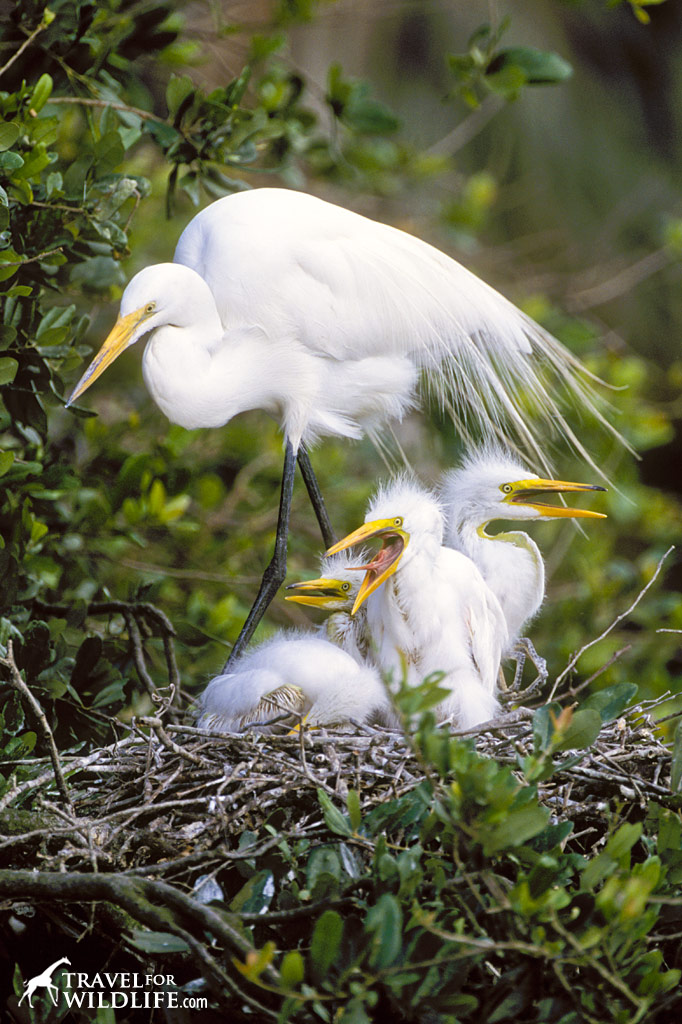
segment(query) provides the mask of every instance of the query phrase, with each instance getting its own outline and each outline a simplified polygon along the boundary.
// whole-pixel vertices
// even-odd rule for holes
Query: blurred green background
[[[101,162],[102,141],[119,132],[122,159],[100,168],[102,181],[121,174],[138,180],[139,194],[118,205],[111,218],[122,237],[71,232],[80,262],[58,265],[31,255],[45,271],[32,296],[10,295],[4,323],[17,323],[19,375],[2,390],[31,390],[48,411],[44,426],[5,400],[2,445],[19,463],[42,466],[8,483],[1,515],[5,538],[3,643],[14,634],[22,660],[70,738],[81,738],[83,721],[101,738],[100,711],[136,714],[152,706],[137,678],[120,618],[97,621],[86,614],[87,602],[109,598],[151,601],[166,612],[178,631],[177,653],[184,690],[193,695],[221,668],[250,605],[273,545],[283,445],[275,424],[262,414],[247,413],[220,430],[188,432],[167,422],[142,385],[139,345],[122,356],[80,403],[98,416],[74,417],[61,403],[114,322],[124,282],[145,264],[169,259],[183,227],[206,202],[233,188],[271,184],[302,188],[415,233],[455,256],[550,329],[608,383],[612,421],[642,456],[639,462],[592,425],[574,416],[573,427],[614,484],[599,505],[610,517],[581,531],[564,522],[529,527],[547,558],[549,595],[529,634],[556,676],[571,653],[602,633],[632,603],[680,532],[681,459],[680,351],[682,223],[679,197],[682,15],[678,4],[582,2],[312,2],[137,5],[113,0],[102,6],[67,0],[51,4],[63,36],[49,40],[50,25],[1,77],[6,117],[18,117],[6,97],[50,74],[55,92],[39,118],[59,114],[52,165],[38,169],[31,200],[9,174],[12,245],[30,244],[27,215],[38,195],[54,213],[97,184],[90,170],[75,172],[89,146]],[[632,614],[579,660],[581,682],[622,652],[593,685],[633,680],[645,698],[678,689],[682,619],[680,560],[672,553],[659,580]],[[337,532],[358,526],[372,487],[390,471],[371,444],[325,441],[311,454]],[[90,319],[65,341],[69,352],[40,352],[55,387],[21,384],[22,359],[35,350],[36,314],[15,313],[38,295],[40,313],[73,304]],[[397,432],[410,464],[428,484],[462,455],[458,440],[437,417],[413,416]],[[300,480],[296,485],[290,544],[290,580],[316,574],[322,544]],[[574,71],[556,84],[533,86],[496,55],[519,45],[558,54]],[[38,24],[43,9],[27,3],[3,18],[3,62]],[[308,612],[277,599],[258,634],[312,621]],[[559,477],[590,482],[594,472],[559,447],[550,452]],[[160,639],[146,644],[153,678],[163,686],[166,669]],[[222,134],[209,99],[216,89],[230,128]],[[67,94],[93,99],[98,106],[52,103]],[[49,191],[46,176],[58,167],[63,180]],[[36,271],[26,262],[7,286]],[[158,122],[138,118],[130,107],[152,112]],[[77,28],[87,10],[90,35]],[[112,98],[129,111],[105,109]]]

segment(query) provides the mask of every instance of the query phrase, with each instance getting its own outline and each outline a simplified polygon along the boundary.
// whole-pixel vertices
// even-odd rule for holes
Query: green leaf
[[[171,933],[137,930],[132,930],[132,937],[128,938],[128,942],[136,948],[146,953],[161,954],[180,952],[189,952],[189,947],[183,939]]]
[[[14,380],[19,364],[16,359],[9,357],[0,358],[0,386],[8,384]]]
[[[629,853],[640,838],[642,834],[642,822],[640,821],[633,825],[627,820],[611,837],[604,848],[604,854],[614,860],[621,860]]]
[[[555,729],[555,722],[561,712],[561,707],[557,702],[540,707],[533,715],[532,724],[534,744],[535,750],[539,752],[549,750]]]
[[[501,823],[493,827],[487,826],[482,832],[482,839],[484,851],[486,856],[506,848],[520,845],[544,830],[549,820],[549,811],[535,803],[531,803],[524,806],[510,809]]]
[[[14,461],[14,453],[10,451],[2,451],[0,454],[0,476],[3,476],[11,467]]]
[[[494,75],[514,69],[520,71],[526,83],[530,85],[556,84],[569,78],[572,74],[572,66],[556,53],[545,51],[530,47],[512,47],[498,52],[488,66],[485,75]]]
[[[0,151],[5,151],[11,148],[18,139],[21,132],[20,126],[14,122],[5,122],[0,125]]]
[[[596,739],[602,727],[602,717],[598,711],[590,709],[581,709],[575,712],[569,725],[561,734],[561,739],[552,747],[556,751],[561,751],[569,749],[581,749],[589,747]]]
[[[179,109],[185,102],[190,95],[195,91],[195,86],[191,78],[187,75],[180,76],[172,75],[168,83],[166,91],[166,99],[169,115],[171,119],[175,119]]]
[[[31,112],[34,116],[42,109],[49,98],[53,88],[53,80],[49,74],[45,73],[40,76],[34,88],[30,103]]]
[[[320,917],[316,923],[311,940],[310,951],[310,961],[313,978],[319,983],[324,980],[339,951],[343,930],[343,920],[337,912],[328,909]]]
[[[274,895],[273,873],[267,869],[263,869],[250,877],[245,884],[234,897],[229,904],[230,910],[236,913],[260,913],[269,906]]]
[[[374,906],[369,909],[365,922],[365,930],[372,935],[372,947],[370,955],[370,965],[380,969],[388,967],[394,962],[400,953],[402,947],[403,931],[403,919],[401,907],[396,898],[390,894],[383,894]]]
[[[10,176],[21,167],[24,167],[24,157],[19,157],[18,153],[0,153],[0,171],[4,171],[9,176]]]
[[[349,822],[348,818],[339,811],[332,802],[330,798],[323,790],[318,788],[317,793],[319,802],[323,810],[324,818],[328,828],[334,833],[345,836],[349,836],[353,834],[353,830]]]
[[[279,971],[281,980],[283,987],[288,989],[295,988],[304,980],[305,970],[303,958],[297,950],[290,950],[283,958]]]
[[[359,796],[356,790],[349,790],[347,797],[347,805],[351,827],[354,832],[358,832],[362,823],[362,817]]]
[[[638,689],[636,684],[624,682],[604,689],[589,696],[581,705],[581,710],[593,709],[600,714],[603,724],[619,717],[623,710],[630,705],[636,696]]]
[[[100,175],[104,175],[113,171],[123,160],[125,156],[124,148],[118,131],[111,131],[97,141],[94,148],[94,156],[97,170]]]

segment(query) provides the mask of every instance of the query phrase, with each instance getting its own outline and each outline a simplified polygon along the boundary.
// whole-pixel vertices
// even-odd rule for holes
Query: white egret
[[[542,500],[544,494],[603,491],[603,486],[540,478],[508,453],[499,448],[487,448],[469,456],[460,467],[444,474],[439,488],[446,519],[444,542],[471,558],[500,602],[509,630],[509,653],[519,638],[524,625],[537,613],[543,600],[545,587],[543,558],[537,545],[524,531],[516,530],[489,534],[486,529],[491,522],[506,520],[527,522],[560,518],[607,518],[603,513],[550,504]]]
[[[238,732],[250,723],[263,723],[288,713],[305,718],[309,725],[345,726],[352,720],[362,722],[373,720],[390,706],[386,691],[377,671],[369,665],[357,661],[344,651],[320,636],[292,632],[278,635],[252,649],[232,664],[230,671],[211,680],[199,699],[198,727],[209,731]],[[265,724],[257,727],[259,732],[275,731],[278,726]]]
[[[153,265],[137,274],[124,291],[117,323],[77,385],[67,405],[77,400],[123,350],[151,331],[143,361],[143,375],[151,395],[171,421],[187,427],[218,427],[243,410],[263,409],[279,421],[286,440],[279,521],[274,556],[265,573],[258,596],[231,656],[237,657],[285,576],[287,534],[295,465],[299,461],[327,544],[333,536],[304,446],[324,435],[359,437],[397,419],[418,401],[419,380],[465,433],[473,420],[487,438],[507,433],[543,458],[547,431],[562,436],[588,457],[560,411],[559,396],[596,415],[605,426],[581,364],[560,344],[510,302],[448,256],[415,237],[303,193],[265,187],[219,199],[197,215],[182,232],[172,264]],[[524,416],[530,410],[543,430],[542,442]]]
[[[507,643],[507,627],[500,605],[473,562],[460,552],[442,546],[443,516],[437,499],[411,480],[402,478],[392,482],[371,500],[364,525],[330,548],[329,555],[375,538],[382,538],[382,548],[365,568],[366,572],[354,604],[354,612],[366,602],[367,627],[373,656],[380,670],[397,681],[406,670],[408,684],[415,685],[434,672],[444,673],[441,685],[451,692],[437,709],[440,719],[453,718],[461,729],[472,728],[494,717],[498,710],[495,691],[502,652]]]

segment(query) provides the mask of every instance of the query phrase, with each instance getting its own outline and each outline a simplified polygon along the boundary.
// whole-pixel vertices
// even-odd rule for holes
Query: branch
[[[40,32],[47,28],[49,22],[44,15],[42,20],[34,30],[25,40],[18,49],[3,66],[0,70],[1,77],[9,68],[23,53],[26,49],[34,40]],[[53,14],[49,20],[53,20],[54,16]]]
[[[253,952],[254,947],[237,927],[233,927],[229,919],[233,915],[215,910],[192,899],[165,882],[136,878],[116,873],[83,874],[77,873],[33,872],[26,870],[0,870],[0,897],[16,899],[42,899],[72,902],[107,901],[120,907],[137,921],[154,930],[170,931],[183,938],[196,953],[197,940],[178,923],[176,916],[192,922],[202,930],[208,931],[236,956],[244,957]],[[277,986],[281,984],[279,973],[269,965],[262,973],[269,983]],[[235,990],[235,982],[221,970],[221,981]],[[267,1016],[277,1018],[272,1012],[259,1007]],[[218,965],[211,959],[211,969],[217,969]],[[240,997],[253,1001],[239,990]]]
[[[8,669],[10,674],[9,682],[12,687],[18,691],[29,704],[37,720],[39,728],[48,747],[50,757],[58,791],[63,801],[69,809],[73,811],[71,800],[62,771],[58,752],[52,732],[42,707],[22,677],[15,660],[12,640],[7,641],[7,656],[0,659],[0,665]]]
[[[71,104],[103,108],[107,107],[136,115],[145,120],[150,120],[164,125],[169,127],[169,121],[142,109],[120,102],[103,99],[86,98],[76,97],[62,97],[50,97],[47,101],[48,104],[62,105],[63,104]]]
[[[614,619],[610,625],[597,637],[585,644],[574,656],[556,679],[547,701],[552,700],[561,682],[575,667],[579,659],[584,653],[611,633],[614,628],[634,610],[659,576],[664,563],[674,549],[674,545],[671,545],[659,561],[653,575],[628,608]]]

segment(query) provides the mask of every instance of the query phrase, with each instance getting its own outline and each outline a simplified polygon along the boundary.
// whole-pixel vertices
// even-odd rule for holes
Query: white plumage
[[[397,682],[406,671],[408,684],[416,685],[435,672],[445,673],[441,685],[451,692],[437,709],[440,719],[452,717],[460,728],[468,729],[494,717],[498,710],[495,692],[501,656],[507,642],[507,627],[500,605],[472,561],[460,552],[443,546],[443,518],[437,499],[412,481],[402,478],[384,488],[371,500],[364,525],[330,549],[329,554],[379,536],[384,547],[369,565],[354,608],[366,601],[367,627],[371,654],[380,670]]]
[[[489,534],[486,529],[491,522],[505,520],[526,522],[559,518],[605,518],[602,513],[548,504],[539,498],[546,493],[582,492],[605,489],[600,486],[539,478],[503,449],[491,448],[472,453],[459,468],[443,475],[440,492],[446,518],[445,543],[471,558],[498,599],[504,613],[509,633],[508,654],[519,637],[524,625],[538,612],[544,597],[544,562],[538,546],[525,532],[517,530]]]
[[[150,331],[154,333],[145,353],[144,377],[153,398],[172,421],[188,427],[219,426],[241,411],[259,407],[277,418],[293,447],[327,434],[356,437],[402,415],[415,401],[420,371],[426,371],[426,384],[462,429],[471,416],[489,437],[505,430],[543,456],[526,416],[531,408],[540,424],[582,448],[558,410],[558,394],[568,393],[582,409],[596,410],[581,366],[569,352],[507,300],[451,258],[414,236],[300,192],[265,187],[219,199],[197,215],[180,235],[174,263],[148,267],[133,278],[123,295],[118,323],[69,399],[78,398],[121,351]]]
[[[322,558],[320,565],[321,576],[316,579],[288,585],[285,599],[304,605],[315,607],[331,612],[318,631],[330,641],[340,647],[358,662],[362,662],[368,657],[370,644],[368,633],[365,606],[360,607],[355,615],[351,614],[362,580],[361,566],[370,559],[369,553],[363,550],[344,550],[334,555]]]
[[[123,350],[150,333],[143,357],[143,377],[154,400],[171,421],[188,428],[221,426],[241,412],[260,408],[278,421],[286,439],[283,481],[275,553],[232,656],[237,658],[285,576],[286,538],[296,459],[301,465],[326,542],[333,534],[304,448],[316,438],[331,435],[356,438],[369,431],[375,437],[388,422],[398,420],[427,393],[432,395],[466,437],[474,423],[485,438],[507,437],[533,451],[539,463],[546,466],[547,436],[561,436],[590,459],[558,407],[564,400],[594,414],[611,430],[595,404],[586,372],[568,351],[506,299],[444,253],[408,234],[300,192],[268,188],[239,193],[219,200],[198,214],[180,235],[174,262],[148,267],[135,276],[124,291],[117,323],[75,388],[67,404],[77,400]]]
[[[208,731],[238,732],[251,722],[267,722],[287,712],[305,717],[308,725],[348,726],[350,719],[361,722],[372,720],[389,704],[385,689],[376,670],[363,663],[359,663],[343,650],[319,636],[293,632],[279,635],[255,647],[236,662],[229,673],[219,675],[209,682],[198,702],[198,727]],[[265,725],[256,730],[268,732],[278,727]]]

